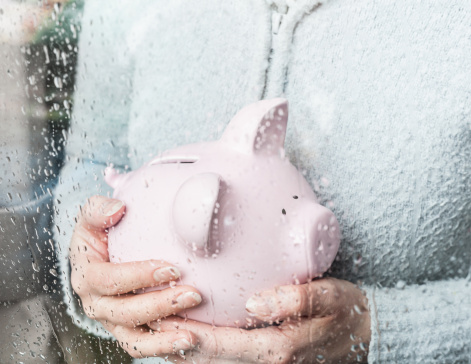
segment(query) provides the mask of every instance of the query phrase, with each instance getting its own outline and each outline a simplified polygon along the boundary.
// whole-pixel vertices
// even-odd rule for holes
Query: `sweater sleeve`
[[[471,275],[466,278],[431,282],[421,285],[412,285],[408,286],[400,284],[393,288],[366,287],[371,317],[371,337],[368,363],[403,363],[414,362],[418,363],[447,362],[452,357],[454,362],[467,362],[471,357],[471,348],[469,344],[471,336]]]
[[[86,317],[70,285],[70,269],[68,257],[69,246],[79,208],[92,195],[110,195],[111,189],[104,183],[103,172],[107,165],[112,164],[118,169],[124,170],[128,163],[128,149],[127,133],[132,87],[133,65],[132,49],[126,37],[136,20],[139,7],[133,2],[91,1],[86,3],[82,23],[82,31],[80,35],[76,88],[71,126],[66,142],[66,162],[59,176],[59,181],[54,193],[54,204],[55,236],[64,300],[68,307],[68,311],[77,325],[91,333],[104,337],[110,337],[100,324]]]

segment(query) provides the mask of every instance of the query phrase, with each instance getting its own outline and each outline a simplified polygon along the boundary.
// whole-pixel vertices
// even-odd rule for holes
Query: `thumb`
[[[291,317],[323,317],[328,316],[337,311],[344,301],[348,299],[348,291],[343,288],[343,283],[350,284],[349,282],[327,278],[313,281],[305,284],[282,286],[253,295],[247,302],[246,308],[249,313],[265,321],[274,321],[281,320]]]
[[[87,229],[92,230],[104,231],[105,229],[117,224],[125,213],[125,206],[122,201],[101,196],[92,196],[80,210],[77,223]]]

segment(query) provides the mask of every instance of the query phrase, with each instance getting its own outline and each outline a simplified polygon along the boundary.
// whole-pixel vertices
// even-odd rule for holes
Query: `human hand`
[[[196,349],[186,355],[196,363],[222,363],[231,362],[262,363],[331,363],[366,362],[370,337],[370,318],[366,298],[358,287],[346,281],[329,278],[325,278],[301,285],[284,286],[255,295],[247,301],[247,310],[256,317],[270,324],[282,322],[278,325],[252,330],[216,327],[175,317],[148,324],[152,329],[165,331],[185,328],[194,333],[199,341]],[[181,358],[174,356],[170,359],[177,363],[184,362]]]
[[[162,331],[156,334],[149,331],[146,323],[168,316],[197,305],[201,302],[201,296],[195,288],[188,286],[179,286],[137,295],[131,293],[139,288],[151,287],[177,280],[180,276],[178,269],[165,262],[156,260],[116,264],[109,261],[107,238],[107,229],[118,223],[125,213],[125,206],[121,201],[94,195],[81,210],[78,216],[69,251],[72,287],[81,299],[83,308],[87,316],[102,323],[105,328],[114,335],[124,349],[133,357],[155,356],[174,353],[180,350],[190,350],[197,344],[197,337],[187,330]]]

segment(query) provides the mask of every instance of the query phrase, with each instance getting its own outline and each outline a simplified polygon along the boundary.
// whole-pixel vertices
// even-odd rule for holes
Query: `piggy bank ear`
[[[220,194],[221,178],[218,174],[212,173],[202,173],[191,177],[185,181],[179,189],[174,199],[172,215],[175,231],[185,244],[199,255],[204,255],[212,252],[210,244],[210,232],[216,203]]]
[[[220,140],[220,142],[243,153],[250,153],[270,155],[271,154],[279,154],[284,146],[288,114],[288,105],[287,100],[280,98],[275,99],[263,100],[249,105],[238,112],[229,124]]]

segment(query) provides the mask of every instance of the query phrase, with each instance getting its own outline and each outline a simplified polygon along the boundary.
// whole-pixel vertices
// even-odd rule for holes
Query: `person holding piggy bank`
[[[192,5],[181,1],[167,3],[87,1],[80,42],[78,77],[73,120],[67,143],[68,160],[55,193],[56,203],[57,242],[62,259],[61,272],[70,313],[83,328],[103,337],[113,337],[134,358],[159,357],[174,362],[264,362],[268,363],[317,362],[456,362],[468,360],[471,355],[467,340],[471,335],[471,310],[469,278],[471,256],[470,147],[469,89],[470,71],[470,6],[467,2],[378,4],[370,0],[358,1],[281,1],[201,2]],[[130,257],[112,256],[112,238],[134,217],[136,200],[113,198],[104,180],[104,169],[111,164],[121,176],[171,149],[194,143],[222,140],[229,120],[247,105],[279,97],[288,98],[290,107],[285,141],[286,161],[292,161],[319,199],[319,205],[331,210],[338,220],[341,239],[338,254],[324,278],[308,272],[305,281],[292,276],[291,281],[252,292],[242,285],[213,288],[214,295],[237,289],[236,296],[244,300],[248,321],[221,325],[198,321],[192,319],[192,313],[213,306],[205,288],[192,283],[203,275],[205,259],[217,261],[232,245],[213,246],[215,210],[198,205],[197,219],[184,234],[178,216],[166,215],[177,233],[173,246],[203,258],[200,262],[169,261],[157,256],[141,261],[128,260],[154,226],[150,215],[136,237],[126,236]],[[207,206],[212,207],[230,191],[230,178],[191,181],[190,186],[210,184]],[[292,209],[275,205],[273,230],[253,246],[256,252],[267,243],[280,224],[293,222]],[[275,247],[253,266],[253,271],[278,260]],[[161,158],[155,168],[196,168],[198,161],[182,160],[174,166],[163,166]],[[206,284],[209,288],[225,274],[208,269]],[[257,124],[253,147],[267,135]],[[291,206],[303,200],[287,190]],[[272,264],[272,273],[285,269],[281,264]],[[307,250],[305,266],[314,261]],[[71,287],[78,294],[81,304],[73,297]],[[264,205],[263,199],[249,203]],[[162,258],[169,253],[161,247]]]

